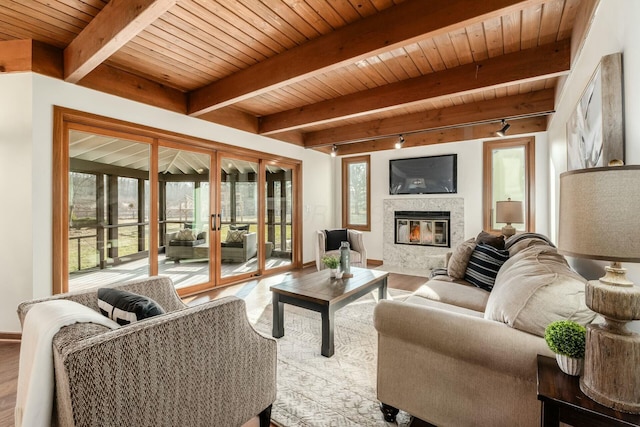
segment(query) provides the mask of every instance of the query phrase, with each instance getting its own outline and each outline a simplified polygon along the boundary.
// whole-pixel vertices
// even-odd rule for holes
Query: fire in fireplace
[[[401,244],[446,247],[450,247],[450,212],[442,211],[394,211],[395,225],[395,244]]]

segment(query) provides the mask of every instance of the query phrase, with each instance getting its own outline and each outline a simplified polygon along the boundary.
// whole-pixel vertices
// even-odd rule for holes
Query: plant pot
[[[584,359],[580,358],[580,359],[573,358],[565,355],[556,354],[556,359],[561,371],[568,375],[575,376],[579,376],[582,374],[584,363]]]
[[[330,268],[330,277],[335,279],[339,271],[339,268]]]

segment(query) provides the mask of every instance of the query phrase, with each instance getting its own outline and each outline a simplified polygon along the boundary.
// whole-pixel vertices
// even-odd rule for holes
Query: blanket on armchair
[[[18,381],[15,414],[15,427],[47,427],[51,425],[51,417],[53,404],[54,384],[54,375],[52,341],[54,336],[62,327],[80,322],[87,322],[100,324],[113,329],[120,328],[117,323],[86,306],[69,300],[53,300],[39,303],[33,306],[25,316],[20,354]]]

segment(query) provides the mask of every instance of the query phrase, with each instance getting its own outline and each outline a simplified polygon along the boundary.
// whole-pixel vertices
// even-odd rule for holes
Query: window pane
[[[362,225],[367,225],[367,163],[363,162],[361,163],[351,163],[349,166],[349,188],[350,194],[349,201],[348,220],[349,224]]]
[[[492,229],[501,229],[505,224],[496,222],[496,201],[505,201],[509,198],[514,201],[523,201],[524,211],[527,212],[526,201],[526,159],[525,146],[517,146],[492,150],[492,163],[493,167],[492,172],[492,207],[494,214],[492,217]],[[519,231],[525,231],[525,223],[520,224],[511,224]]]

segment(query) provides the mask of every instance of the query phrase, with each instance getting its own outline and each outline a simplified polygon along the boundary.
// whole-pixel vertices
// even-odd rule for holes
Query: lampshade
[[[514,223],[524,223],[523,206],[523,201],[511,201],[511,198],[506,201],[500,201],[496,202],[496,222],[501,223],[505,223],[509,224]]]
[[[582,169],[563,173],[560,177],[560,198],[558,247],[560,252],[571,256],[617,262],[640,262],[640,165]]]

